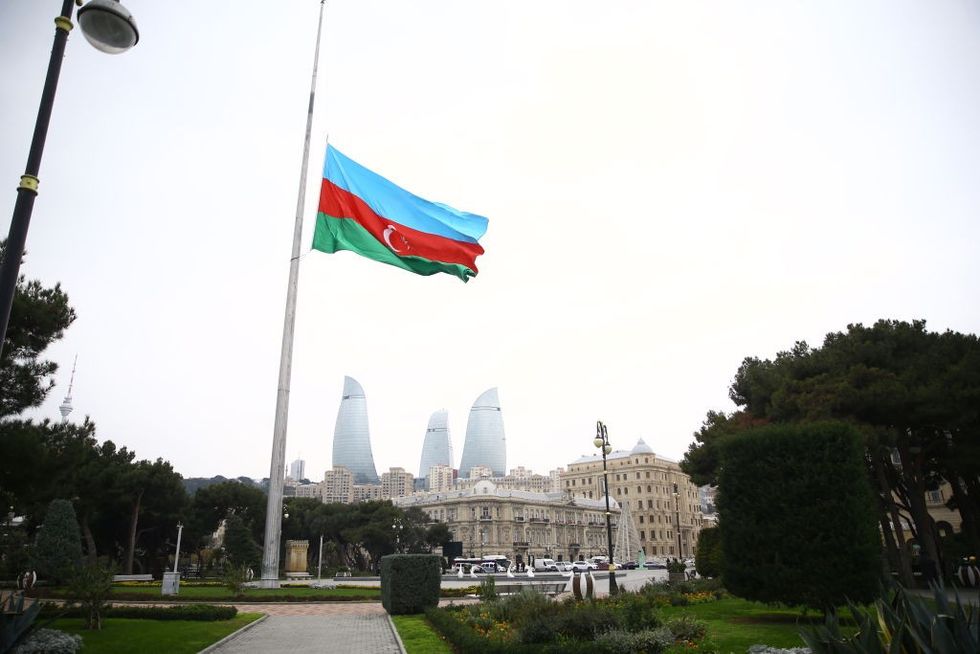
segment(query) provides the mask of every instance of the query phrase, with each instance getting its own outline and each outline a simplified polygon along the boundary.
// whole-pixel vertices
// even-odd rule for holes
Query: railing
[[[550,518],[535,517],[531,517],[529,522],[536,523],[546,523],[550,522]]]
[[[515,522],[524,522],[525,520],[526,519],[522,516],[515,516],[514,518]]]
[[[569,546],[571,548],[581,548],[581,544],[579,543],[569,543],[568,547]]]
[[[516,547],[525,547],[525,548],[530,546],[530,543],[527,541],[513,541],[513,546]]]
[[[490,521],[492,520],[492,516],[486,515],[481,515],[479,518],[480,521]]]

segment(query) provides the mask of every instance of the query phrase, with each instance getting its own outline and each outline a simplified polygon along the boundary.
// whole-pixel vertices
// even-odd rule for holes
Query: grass
[[[408,654],[452,654],[452,649],[432,627],[423,615],[397,615],[391,616],[400,637]]]
[[[163,621],[132,619],[105,619],[101,632],[85,630],[81,619],[60,619],[46,626],[71,633],[78,634],[83,638],[85,654],[122,654],[136,652],[143,654],[193,654],[221,639],[260,617],[260,613],[241,613],[231,620],[210,622],[192,621]]]
[[[729,598],[707,603],[685,606],[663,608],[662,612],[665,618],[675,617],[687,613],[707,623],[709,636],[718,647],[720,654],[736,653],[743,654],[750,645],[761,644],[785,648],[805,646],[799,633],[812,624],[822,624],[823,620],[821,613],[811,611],[804,617],[801,610],[778,606],[774,607],[736,598]],[[842,631],[847,631],[847,627],[842,625]]]

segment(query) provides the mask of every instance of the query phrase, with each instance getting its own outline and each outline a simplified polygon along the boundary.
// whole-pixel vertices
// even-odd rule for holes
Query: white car
[[[572,562],[564,561],[557,561],[555,564],[556,570],[559,572],[567,572],[573,570],[574,566]]]
[[[587,572],[591,570],[596,570],[597,566],[591,562],[585,561],[575,561],[572,565],[572,569],[577,572]]]

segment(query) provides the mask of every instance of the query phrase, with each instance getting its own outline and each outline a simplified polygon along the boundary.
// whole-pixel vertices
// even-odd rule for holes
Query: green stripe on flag
[[[351,251],[376,261],[399,267],[414,273],[427,276],[439,273],[447,273],[458,277],[465,282],[476,273],[461,264],[446,263],[413,256],[400,257],[379,242],[362,226],[353,219],[333,217],[318,211],[312,245],[313,249],[328,253],[334,253],[341,250]]]

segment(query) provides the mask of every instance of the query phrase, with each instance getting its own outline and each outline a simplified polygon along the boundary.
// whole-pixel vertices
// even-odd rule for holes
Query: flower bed
[[[715,591],[690,589],[687,593],[661,585],[649,585],[637,593],[625,592],[613,597],[582,601],[571,598],[557,602],[541,594],[527,591],[497,600],[468,605],[429,610],[426,615],[433,626],[460,651],[479,651],[483,654],[535,652],[573,654],[580,652],[610,653],[641,652],[652,654],[671,651],[708,652],[713,651],[705,623],[688,616],[664,619],[659,608],[671,605],[671,597],[683,597],[688,603],[704,603],[716,599]]]

